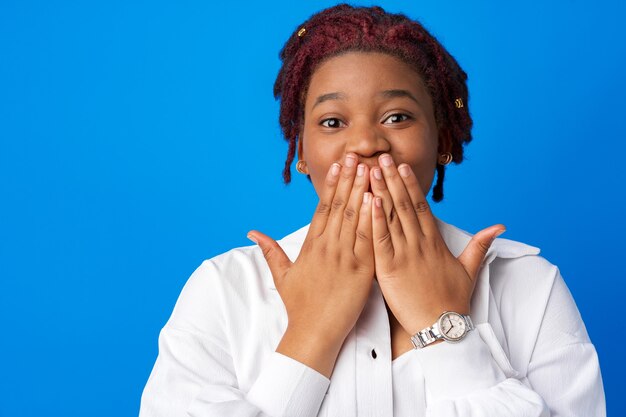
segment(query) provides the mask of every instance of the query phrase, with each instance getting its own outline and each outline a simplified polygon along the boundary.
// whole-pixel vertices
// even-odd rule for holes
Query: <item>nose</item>
[[[345,153],[354,152],[359,156],[359,160],[370,160],[377,165],[376,158],[381,154],[390,151],[390,142],[386,139],[385,134],[379,127],[370,123],[362,122],[352,124],[350,131],[346,133],[349,135],[346,145]]]

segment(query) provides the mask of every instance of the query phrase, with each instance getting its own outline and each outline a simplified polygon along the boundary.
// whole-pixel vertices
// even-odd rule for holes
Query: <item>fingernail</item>
[[[380,169],[378,168],[374,168],[374,176],[377,180],[381,180],[383,177],[382,178],[382,173]]]
[[[369,204],[370,200],[370,194],[369,192],[365,192],[363,196],[363,203],[361,204],[365,205]]]
[[[502,234],[507,230],[505,229],[499,231],[494,235],[494,239],[501,235]]]
[[[380,197],[376,197],[375,199],[375,203],[377,207],[381,207],[382,205],[382,199]]]
[[[247,238],[252,241],[256,244],[258,244],[258,242],[254,236],[250,234],[249,235],[248,233]]]
[[[398,172],[399,171],[401,176],[406,178],[407,177],[409,176],[410,172],[408,165],[402,165],[398,168]]]
[[[331,175],[336,176],[339,174],[341,168],[339,164],[335,163],[331,166]]]
[[[384,154],[386,155],[381,156],[381,158],[380,159],[383,165],[383,166],[388,167],[392,165],[392,158],[388,155]]]
[[[353,167],[354,166],[356,162],[356,158],[353,157],[355,156],[350,155],[346,155],[345,162],[346,166],[349,168]]]
[[[363,164],[359,164],[357,168],[357,176],[361,177],[362,176],[364,175],[365,166]]]

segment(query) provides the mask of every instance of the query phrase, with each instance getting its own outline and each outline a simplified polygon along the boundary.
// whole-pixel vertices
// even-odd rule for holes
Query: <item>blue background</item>
[[[201,261],[236,246],[247,245],[246,232],[254,227],[278,238],[309,222],[317,198],[311,185],[299,175],[288,188],[280,180],[286,148],[277,124],[278,106],[271,91],[279,66],[278,53],[289,34],[311,14],[334,3],[324,1],[226,2],[217,5],[202,1],[46,2],[1,0],[0,15],[0,416],[136,416],[140,396],[157,354],[157,337],[188,277]],[[380,1],[385,8],[422,20],[468,71],[475,130],[465,163],[447,170],[445,200],[433,209],[440,218],[472,232],[501,221],[509,228],[504,237],[540,247],[544,256],[559,266],[579,306],[600,356],[610,416],[626,415],[626,405],[620,398],[624,388],[623,333],[625,205],[623,156],[626,151],[624,126],[626,38],[621,27],[626,16],[625,2],[567,0],[546,2]]]

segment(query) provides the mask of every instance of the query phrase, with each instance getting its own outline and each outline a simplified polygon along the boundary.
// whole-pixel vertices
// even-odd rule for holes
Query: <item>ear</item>
[[[298,135],[297,140],[297,152],[298,160],[302,160],[303,158],[303,148],[302,143],[303,141],[301,135]]]
[[[303,141],[301,137],[302,136],[298,136],[296,140],[297,140],[297,149],[298,163],[303,162],[303,170],[309,179],[310,181],[310,178],[307,164],[306,163],[303,156],[303,144],[302,146]]]
[[[452,140],[450,132],[447,128],[443,127],[439,129],[438,142],[438,154],[448,153],[452,153]]]

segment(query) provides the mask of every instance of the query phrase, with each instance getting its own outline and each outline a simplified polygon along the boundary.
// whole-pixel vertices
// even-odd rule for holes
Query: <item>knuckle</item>
[[[262,248],[262,252],[265,259],[268,260],[269,260],[274,256],[275,252],[275,248],[272,246],[268,246],[264,248]]]
[[[346,269],[351,271],[355,270],[359,267],[359,263],[357,259],[352,255],[348,256],[344,259],[342,259],[342,262]]]
[[[369,234],[362,230],[357,230],[356,235],[357,239],[361,241],[366,242],[370,240],[370,238]]]
[[[323,215],[328,214],[331,208],[329,204],[322,202],[321,201],[318,205],[316,212]]]
[[[477,241],[477,245],[480,251],[484,254],[486,254],[489,248],[489,245],[488,245],[482,241],[478,240],[480,241]]]
[[[396,205],[397,209],[404,212],[413,210],[413,206],[411,202],[407,200],[402,200],[396,203]]]
[[[421,247],[422,254],[435,254],[439,257],[444,257],[450,251],[444,241],[442,245],[442,243],[428,239],[424,239],[426,240]]]
[[[324,238],[316,238],[307,243],[306,248],[303,244],[302,250],[301,248],[301,253],[306,253],[314,256],[318,256],[323,259],[327,254],[329,249]]]
[[[426,246],[430,249],[440,252],[447,250],[447,246],[445,242],[441,239],[433,238],[422,239],[422,244]]]
[[[343,214],[345,220],[349,221],[353,221],[356,216],[356,210],[350,207],[346,207]]]
[[[350,276],[358,279],[361,276],[365,274],[369,275],[373,272],[370,267],[357,256],[353,254],[350,259],[346,261],[346,265],[347,270],[351,272]]]
[[[388,232],[386,234],[378,238],[377,239],[377,244],[380,245],[386,245],[390,243],[391,243],[391,234],[392,233]]]
[[[344,206],[345,202],[341,199],[337,198],[333,200],[331,204],[332,205],[332,209],[335,210],[341,209]]]
[[[425,201],[420,201],[415,204],[415,209],[416,213],[421,214],[425,213],[429,211],[429,206],[427,202]]]

